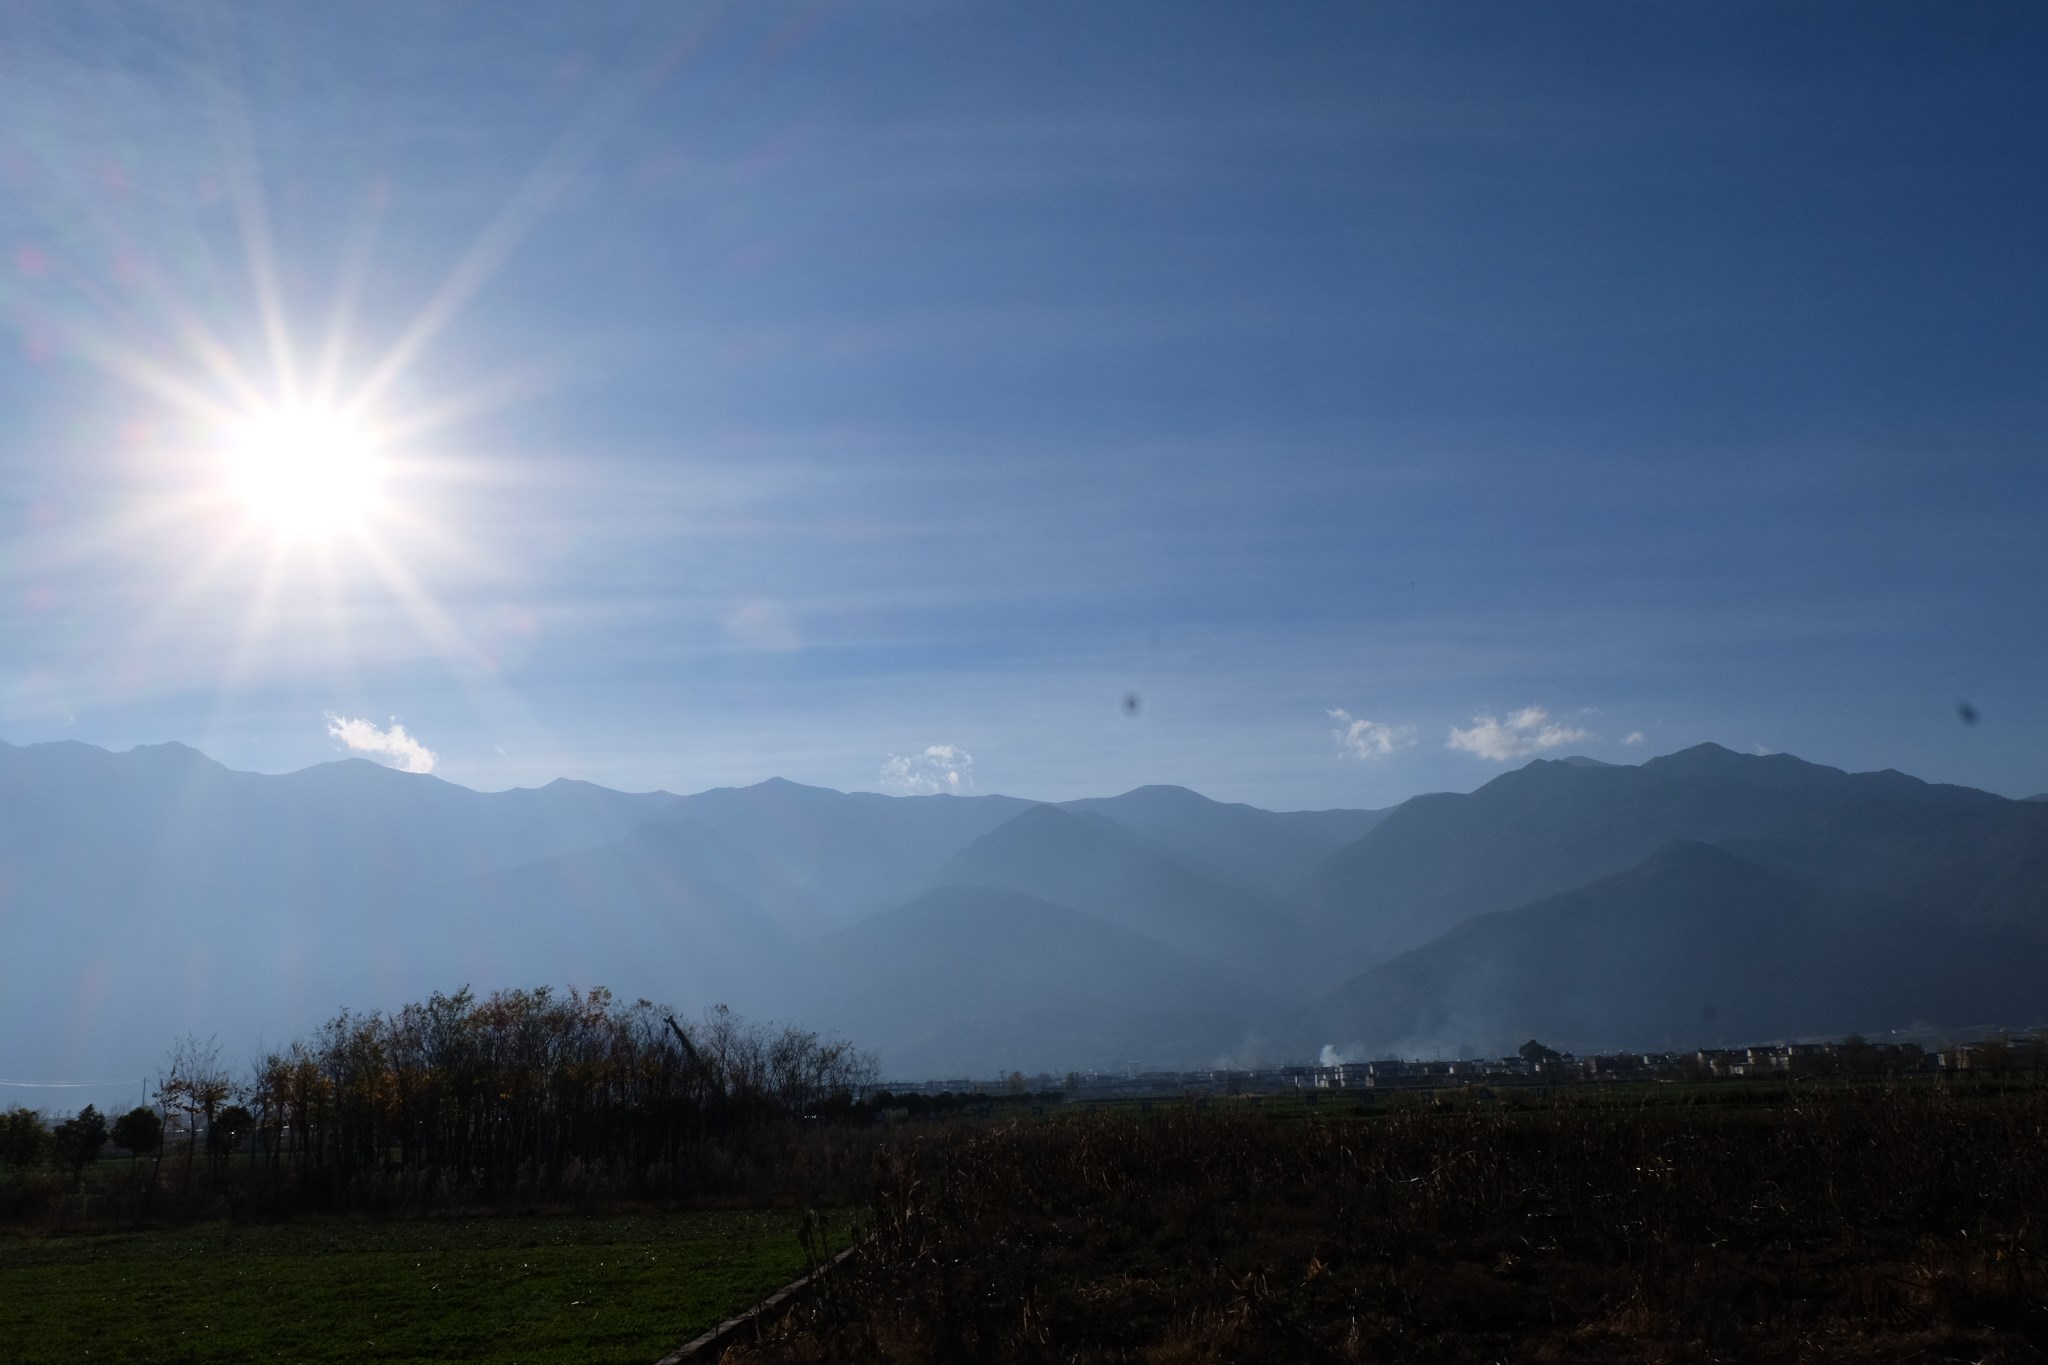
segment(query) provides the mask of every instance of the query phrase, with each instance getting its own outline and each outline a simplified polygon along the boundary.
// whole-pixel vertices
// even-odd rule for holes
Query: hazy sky
[[[476,787],[581,778],[682,791],[779,775],[844,788],[931,785],[1064,798],[1164,780],[1270,806],[1383,805],[1419,790],[1472,787],[1530,752],[1629,759],[1706,740],[2027,793],[2048,788],[2048,398],[2048,11],[2029,5],[937,5],[98,4],[57,0],[0,14],[0,739],[194,743],[235,767],[288,770],[366,746]],[[300,408],[358,406],[383,471],[374,506],[341,531],[286,537],[223,486],[227,450],[297,387]]]

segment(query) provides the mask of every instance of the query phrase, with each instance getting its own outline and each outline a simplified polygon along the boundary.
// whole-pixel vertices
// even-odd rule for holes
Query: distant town
[[[1495,1058],[1393,1059],[1236,1069],[1096,1071],[914,1081],[883,1081],[878,1088],[893,1095],[1044,1095],[1057,1092],[1067,1100],[1223,1096],[1299,1096],[1311,1102],[1330,1092],[1400,1090],[1472,1086],[1546,1086],[1602,1082],[1697,1082],[1714,1080],[1861,1078],[1924,1076],[2048,1077],[2048,1031],[1932,1047],[1910,1042],[1870,1042],[1860,1038],[1686,1051],[1577,1054],[1552,1050],[1533,1040],[1513,1055]]]

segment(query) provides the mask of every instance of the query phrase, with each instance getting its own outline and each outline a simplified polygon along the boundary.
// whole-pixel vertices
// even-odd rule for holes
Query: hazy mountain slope
[[[820,947],[826,975],[805,1018],[842,1031],[879,1051],[886,1071],[901,1076],[986,1074],[997,1066],[1029,1071],[1118,1066],[1133,1060],[1149,1065],[1205,1066],[1241,1043],[1254,1003],[1213,967],[1138,933],[1086,913],[1021,894],[983,887],[945,887],[832,935]]]
[[[1687,841],[1662,849],[1637,867],[1520,909],[1473,917],[1426,945],[1378,965],[1325,997],[1314,1010],[1322,1039],[1369,1052],[1500,1054],[1528,1037],[1580,1051],[1608,1048],[1668,1049],[1935,1023],[1951,1025],[2048,1020],[2048,951],[2036,941],[1995,932],[1958,930],[1930,915],[1880,911],[1745,862],[1725,850]]]
[[[1937,912],[1965,927],[1995,926],[2033,932],[2048,941],[2048,808],[2020,801],[1931,812],[1902,806],[1852,807],[1821,812],[1779,834],[1726,839],[1723,846],[1752,862],[1859,899],[1877,908]]]
[[[382,988],[402,976],[412,933],[435,903],[428,889],[441,882],[616,839],[674,802],[666,793],[631,795],[564,781],[537,790],[485,793],[351,759],[281,776],[235,772],[182,745],[145,746],[119,754],[75,743],[0,747],[0,922],[7,928],[7,951],[0,955],[0,1066],[71,1075],[157,1059],[171,1036],[189,1029],[246,1042],[303,1027],[315,1012],[394,999]],[[525,979],[546,976],[547,960],[536,953]]]
[[[1364,810],[1272,812],[1245,805],[1218,802],[1178,786],[1145,786],[1111,798],[1088,798],[1059,804],[1068,812],[1102,816],[1209,872],[1267,896],[1293,893],[1327,856],[1372,828],[1387,812]]]
[[[1814,1006],[1784,1028],[1941,1018],[1976,1007],[1974,1022],[2033,1023],[2033,995],[2007,988],[2048,939],[2048,804],[1704,746],[1634,767],[1539,761],[1464,796],[1421,796],[1386,814],[1336,811],[1275,815],[1164,787],[1057,807],[1004,798],[850,796],[780,781],[680,798],[558,782],[536,790],[486,794],[352,760],[277,777],[233,772],[178,744],[117,753],[58,743],[0,750],[0,1074],[80,1075],[148,1066],[175,1034],[218,1034],[236,1047],[292,1035],[342,1005],[373,1009],[437,988],[565,982],[765,1013],[837,1008],[849,1032],[869,1021],[933,1066],[1021,1064],[1009,1051],[1072,1047],[1062,1066],[1241,1054],[1246,1020],[1295,1009],[1379,961],[1390,973],[1328,1001],[1331,1041],[1431,1034],[1547,1021],[1556,1035],[1701,1038],[1697,1009],[1713,1002],[1727,1028],[1773,1025],[1780,995]],[[1299,902],[1269,891],[1357,828],[1366,831],[1322,860]],[[873,914],[875,937],[819,935]],[[1860,945],[1871,938],[1914,947],[1891,957]],[[1139,984],[1127,1000],[1105,992],[1119,974]],[[859,951],[869,971],[848,975],[839,955]],[[1675,838],[1720,850],[1667,853]],[[1828,915],[1834,937],[1801,937]]]
[[[1301,916],[1365,965],[1419,945],[1472,916],[1510,908],[1625,870],[1676,838],[1716,843],[1737,838],[1769,838],[1812,848],[1853,838],[1859,830],[1911,827],[1917,822],[2002,820],[2017,804],[1971,789],[1931,785],[1894,772],[1849,774],[1782,755],[1756,757],[1705,745],[1632,767],[1537,761],[1497,778],[1469,795],[1438,794],[1413,798],[1319,868],[1301,898]]]
[[[280,876],[315,885],[345,887],[459,875],[609,841],[667,810],[677,799],[666,793],[632,794],[561,780],[542,788],[485,793],[352,758],[280,776],[234,772],[182,744],[144,746],[118,754],[73,742],[22,747],[0,744],[0,859],[18,874],[35,875],[33,869],[106,863],[155,880],[219,866],[259,885]]]
[[[903,900],[929,885],[932,875],[956,852],[1033,804],[1005,796],[956,797],[947,795],[893,797],[870,793],[845,793],[774,779],[747,788],[718,788],[678,799],[669,814],[716,832],[751,860],[754,874],[735,885],[786,923],[809,922],[822,929]]]
[[[563,984],[604,985],[627,997],[643,995],[682,1007],[727,1003],[755,1014],[781,1011],[802,997],[798,952],[762,909],[707,868],[707,842],[715,854],[717,837],[685,823],[642,826],[618,842],[475,876],[433,889],[432,906],[407,933],[408,965],[423,981],[519,982],[540,977]]]
[[[1297,968],[1307,942],[1299,927],[1273,901],[1222,880],[1104,818],[1043,805],[1032,807],[963,850],[932,878],[937,883],[1004,888],[1082,910],[1223,966],[1242,979],[1279,983]]]

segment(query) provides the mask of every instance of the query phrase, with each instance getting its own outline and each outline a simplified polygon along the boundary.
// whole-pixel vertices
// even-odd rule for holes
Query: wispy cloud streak
[[[1353,717],[1343,708],[1330,708],[1326,714],[1339,725],[1332,733],[1338,743],[1340,756],[1365,761],[1382,759],[1417,742],[1416,727],[1390,725]]]
[[[908,756],[890,756],[882,766],[880,778],[882,785],[906,794],[961,793],[973,788],[973,756],[956,745],[930,745],[920,753]]]

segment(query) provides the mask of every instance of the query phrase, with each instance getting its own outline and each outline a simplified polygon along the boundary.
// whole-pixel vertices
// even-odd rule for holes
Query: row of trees
[[[671,1181],[767,1128],[846,1115],[863,1102],[876,1077],[873,1057],[811,1031],[752,1024],[720,1005],[688,1025],[646,999],[622,1005],[604,990],[558,992],[541,988],[476,996],[466,989],[387,1013],[341,1013],[305,1039],[261,1055],[239,1076],[220,1062],[218,1049],[189,1039],[174,1050],[157,1092],[165,1119],[188,1135],[181,1160],[189,1183],[202,1150],[217,1182],[235,1153],[248,1152],[258,1170],[278,1185],[340,1187],[367,1174],[406,1173],[489,1198],[508,1188],[544,1186],[572,1168],[632,1179],[659,1167]]]
[[[22,1106],[0,1114],[0,1162],[21,1170],[48,1163],[69,1169],[77,1179],[86,1166],[97,1160],[109,1140],[137,1157],[159,1150],[163,1126],[156,1110],[141,1106],[115,1119],[111,1125],[95,1106],[89,1106],[51,1127],[37,1111]]]

